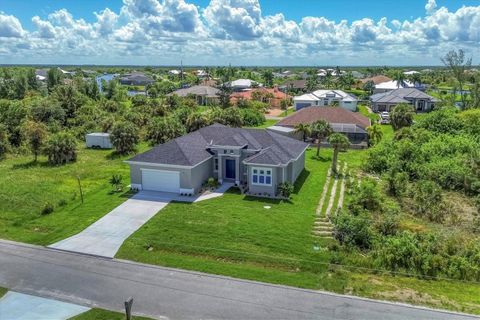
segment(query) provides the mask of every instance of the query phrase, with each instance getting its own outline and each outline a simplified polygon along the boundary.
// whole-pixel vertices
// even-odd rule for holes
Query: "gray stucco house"
[[[131,186],[136,189],[178,193],[183,194],[196,194],[210,177],[216,178],[221,183],[228,181],[240,186],[250,194],[276,196],[278,184],[286,181],[294,183],[304,168],[305,160],[305,154],[308,144],[264,129],[255,129],[233,128],[218,124],[214,124],[157,146],[146,152],[135,156],[126,162],[130,165],[131,177]]]
[[[401,103],[409,104],[413,106],[416,112],[427,112],[432,110],[434,106],[439,100],[417,89],[413,88],[401,88],[390,91],[381,93],[374,94],[370,98],[373,112],[381,112],[385,111],[389,112],[397,105]]]

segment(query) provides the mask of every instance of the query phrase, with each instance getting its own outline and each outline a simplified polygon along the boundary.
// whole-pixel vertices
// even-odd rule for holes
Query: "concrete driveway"
[[[90,310],[90,308],[51,299],[42,298],[10,291],[0,300],[0,319],[5,320],[65,320]]]
[[[230,183],[224,183],[214,192],[203,195],[191,197],[186,197],[170,193],[146,191],[141,191],[128,200],[78,234],[48,246],[51,248],[106,257],[113,258],[125,240],[162,209],[171,201],[198,202],[222,196],[224,192],[234,185]]]
[[[151,198],[142,196],[138,200],[135,195],[106,215],[78,234],[48,246],[52,248],[107,257],[113,258],[125,240],[158,212],[166,206],[172,199],[167,196]]]

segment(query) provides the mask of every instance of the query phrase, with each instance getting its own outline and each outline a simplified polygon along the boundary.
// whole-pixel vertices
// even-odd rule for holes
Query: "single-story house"
[[[211,177],[218,179],[219,183],[230,182],[237,184],[250,194],[276,196],[279,183],[288,181],[294,183],[304,168],[305,160],[305,152],[309,145],[304,142],[263,129],[233,128],[218,124],[213,124],[155,147],[126,161],[130,166],[132,188],[183,194],[197,194],[204,183]]]
[[[302,134],[297,132],[296,131],[295,127],[300,124],[311,124],[320,120],[324,120],[328,122],[332,128],[333,131],[344,134],[348,137],[351,143],[355,147],[366,147],[368,143],[368,135],[366,129],[371,123],[369,118],[359,113],[337,107],[317,107],[313,106],[304,108],[286,117],[274,125],[267,129],[271,131],[298,139],[303,139]]]
[[[239,79],[232,81],[229,83],[229,87],[234,91],[242,91],[250,89],[253,87],[257,87],[261,86],[258,82],[248,79]]]
[[[119,81],[122,85],[141,86],[145,86],[150,84],[154,82],[155,81],[151,78],[142,73],[137,72],[135,73],[128,74],[120,78]]]
[[[401,88],[413,88],[421,90],[422,90],[426,89],[421,84],[417,83],[415,83],[415,84],[411,82],[406,80],[401,82],[395,81],[397,80],[393,80],[391,81],[380,83],[375,85],[374,93],[382,93],[394,90]]]
[[[283,84],[279,86],[279,89],[283,91],[304,91],[306,88],[306,80],[291,80],[293,81],[288,81]]]
[[[35,71],[36,77],[36,79],[39,81],[45,81],[47,78],[48,74],[48,70],[46,69],[38,69]]]
[[[299,110],[306,107],[313,106],[329,106],[337,104],[341,107],[352,111],[356,110],[358,101],[356,97],[341,90],[317,90],[317,91],[299,96],[293,98],[295,110]]]
[[[202,85],[196,85],[191,87],[180,89],[173,92],[168,95],[176,95],[182,97],[186,97],[191,96],[196,98],[198,105],[207,105],[214,104],[218,101],[220,93],[219,89],[210,86]]]
[[[287,100],[291,99],[291,96],[279,90],[278,87],[272,88],[265,88],[261,87],[255,89],[232,93],[230,97],[230,102],[235,105],[242,100],[254,100],[255,96],[261,97],[261,101],[269,104],[273,108],[280,108],[281,104],[281,101],[287,99]]]
[[[417,89],[413,88],[401,88],[386,92],[374,94],[370,98],[373,112],[381,112],[385,111],[390,112],[396,105],[402,103],[412,104],[417,112],[426,112],[431,111],[434,106],[439,100]]]

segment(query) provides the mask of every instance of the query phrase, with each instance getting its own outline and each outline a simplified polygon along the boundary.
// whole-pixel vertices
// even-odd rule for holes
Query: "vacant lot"
[[[12,156],[0,162],[0,213],[0,238],[43,245],[52,243],[79,232],[115,207],[126,199],[124,195],[116,194],[111,194],[111,187],[108,181],[113,174],[121,174],[125,185],[129,184],[129,172],[128,165],[122,162],[125,158],[117,158],[112,155],[112,151],[106,150],[91,150],[80,147],[78,155],[78,160],[74,163],[56,167],[48,165],[45,158],[40,157],[38,163],[32,163],[32,156]],[[46,204],[54,205],[54,211],[47,215],[42,215],[42,211]],[[79,176],[84,195],[84,201],[82,205],[77,177]]]
[[[430,281],[401,276],[395,276],[355,267],[369,264],[361,254],[338,248],[336,241],[312,236],[312,231],[316,207],[320,197],[332,154],[331,150],[321,150],[322,160],[314,159],[315,150],[309,150],[306,159],[306,169],[297,184],[295,193],[289,202],[254,198],[241,195],[236,190],[232,190],[220,198],[194,204],[172,203],[127,240],[116,257],[153,264],[201,271],[255,280],[364,296],[480,313],[480,297],[474,292],[480,292],[480,284],[445,281]],[[358,168],[363,158],[364,151],[351,151],[341,154],[340,159],[348,162],[349,168]]]

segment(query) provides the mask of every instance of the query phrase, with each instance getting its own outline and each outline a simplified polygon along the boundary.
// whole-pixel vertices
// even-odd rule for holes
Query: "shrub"
[[[46,215],[51,214],[54,210],[54,206],[50,203],[46,203],[43,208],[41,212],[41,215]]]
[[[122,190],[123,189],[122,176],[117,174],[113,174],[109,181],[109,182],[112,186],[114,189],[114,191],[118,192]]]
[[[64,132],[60,132],[53,135],[47,140],[44,152],[48,156],[48,160],[50,164],[55,165],[65,164],[72,161],[75,161],[77,156],[77,144],[75,139],[70,133]]]
[[[5,155],[7,152],[9,144],[8,141],[7,131],[5,127],[6,126],[4,126],[0,124],[0,159],[2,159]]]
[[[64,207],[63,206],[67,205],[67,201],[65,199],[61,199],[58,203],[59,208],[60,207]]]
[[[360,187],[356,186],[352,198],[349,203],[348,207],[353,214],[360,213],[366,210],[372,211],[376,211],[381,209],[382,198],[379,192],[377,183],[372,179],[365,179]]]
[[[207,181],[206,186],[209,188],[215,188],[215,190],[218,186],[218,181],[212,177],[210,177]]]
[[[422,180],[413,185],[412,189],[409,191],[412,193],[413,201],[414,201],[413,208],[415,213],[420,216],[425,217],[431,221],[438,222],[443,221],[445,214],[445,206],[441,189],[436,183],[432,181]]]
[[[113,145],[118,153],[123,154],[127,154],[135,150],[136,145],[139,140],[138,130],[136,128],[132,123],[128,122],[119,122],[114,125],[110,137],[112,145]]]
[[[240,109],[240,113],[242,117],[244,127],[245,126],[256,127],[261,125],[266,121],[265,118],[264,114],[256,110],[248,109]]]
[[[278,192],[281,196],[286,198],[288,199],[294,191],[294,187],[293,184],[287,181],[278,185]]]
[[[168,142],[170,140],[180,136],[186,133],[185,126],[175,117],[169,117],[165,118],[155,117],[147,128],[146,138],[150,143],[152,145]]]
[[[333,220],[334,226],[334,237],[343,244],[355,246],[364,249],[369,249],[372,245],[375,235],[372,229],[370,216],[365,212],[356,215],[352,215],[343,209]]]

